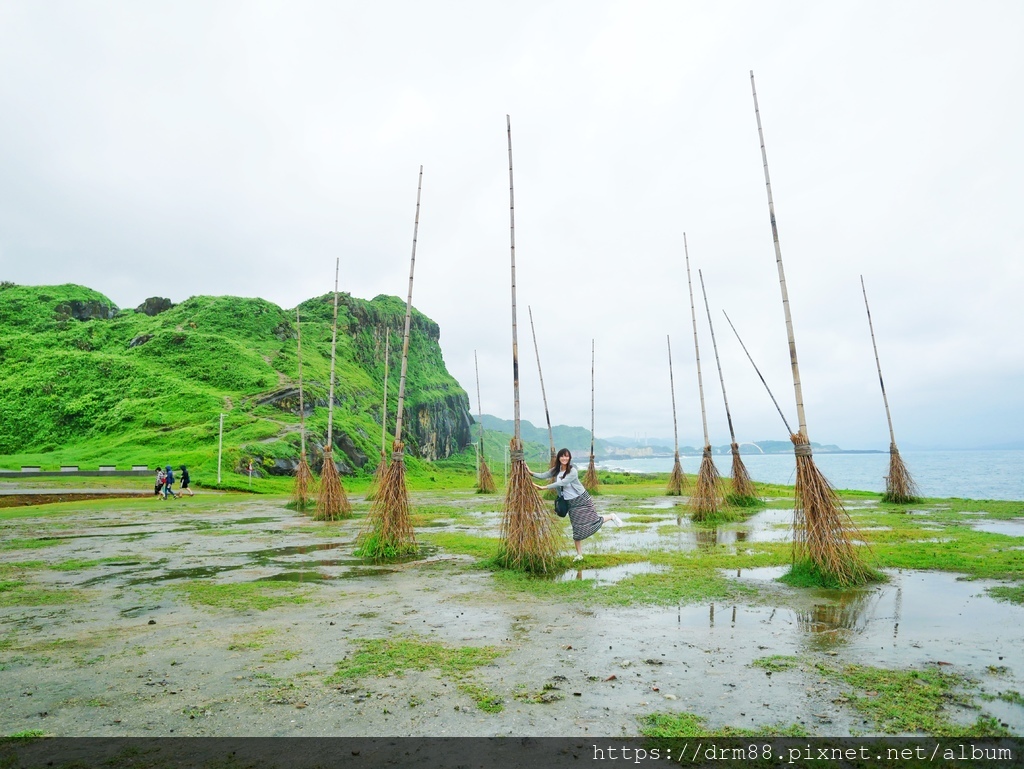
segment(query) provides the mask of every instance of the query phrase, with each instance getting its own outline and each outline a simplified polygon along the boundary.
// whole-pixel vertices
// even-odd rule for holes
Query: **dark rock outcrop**
[[[136,311],[140,312],[152,317],[157,315],[174,307],[170,299],[158,297],[151,297],[146,299],[143,303],[136,307]]]
[[[358,447],[347,433],[341,432],[334,435],[334,444],[335,448],[343,453],[351,462],[356,468],[361,468],[367,463],[367,457]]]
[[[288,387],[270,393],[255,400],[256,406],[271,405],[298,416],[300,412],[299,406],[300,394],[298,387]],[[320,406],[326,408],[327,404],[326,399],[316,400],[306,393],[302,405],[306,416],[313,414],[315,407]],[[335,405],[339,403],[338,398]]]
[[[63,302],[55,306],[55,316],[60,320],[74,319],[82,321],[96,319],[108,320],[114,318],[118,312],[118,307],[98,301],[87,301],[73,300],[68,302]]]

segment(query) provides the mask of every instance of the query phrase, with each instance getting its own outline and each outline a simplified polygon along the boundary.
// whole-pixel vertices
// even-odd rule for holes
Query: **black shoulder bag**
[[[556,514],[560,517],[564,517],[567,515],[569,508],[569,502],[559,493],[554,502],[554,507]]]

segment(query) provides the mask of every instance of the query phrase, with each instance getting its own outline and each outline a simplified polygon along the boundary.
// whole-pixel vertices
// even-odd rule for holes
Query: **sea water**
[[[1024,500],[1024,450],[993,450],[923,451],[901,451],[901,455],[922,496],[930,497],[1007,500]],[[842,489],[884,492],[889,462],[889,452],[874,453],[814,453],[814,461],[835,488]],[[741,448],[743,462],[754,481],[790,485],[795,482],[795,459],[793,454],[768,454],[748,453],[751,449]],[[600,469],[639,473],[667,473],[672,470],[673,457],[650,458],[605,460],[595,463]],[[713,456],[716,466],[722,476],[731,475],[731,454]],[[685,473],[694,474],[699,470],[700,456],[682,456],[681,461]]]

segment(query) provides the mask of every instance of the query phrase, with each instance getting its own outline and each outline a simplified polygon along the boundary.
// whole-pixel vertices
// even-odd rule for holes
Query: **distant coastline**
[[[663,438],[639,439],[618,436],[609,438],[594,438],[593,451],[595,460],[612,460],[673,458],[675,453],[671,442]],[[567,447],[576,456],[588,456],[591,449],[591,435],[589,429],[576,426],[557,425],[552,427],[554,443],[559,447]],[[739,444],[739,453],[744,456],[763,454],[780,454],[793,455],[793,444],[787,440],[763,440],[754,442],[743,442]],[[539,444],[546,447],[551,439],[546,428],[537,427],[527,420],[520,420],[520,435],[525,442]],[[822,444],[811,442],[811,448],[815,454],[889,454],[877,449],[845,449],[833,444]],[[484,429],[512,436],[514,428],[512,420],[503,419],[484,413],[482,420]],[[688,445],[679,447],[680,456],[702,456],[704,448]],[[731,455],[730,443],[711,447],[714,455]]]

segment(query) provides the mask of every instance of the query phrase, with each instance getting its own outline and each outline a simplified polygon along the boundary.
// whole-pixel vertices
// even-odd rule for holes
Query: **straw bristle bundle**
[[[359,536],[359,546],[357,552],[360,556],[377,560],[406,556],[418,552],[410,516],[409,502],[405,476],[404,458],[401,453],[404,445],[395,440],[393,454],[370,510],[365,530]]]
[[[894,443],[890,445],[890,456],[889,473],[886,479],[886,491],[882,499],[886,502],[900,504],[904,504],[920,502],[919,492]]]
[[[313,496],[314,479],[306,457],[305,452],[301,452],[300,459],[296,472],[295,481],[292,498],[293,507],[298,511],[303,512],[311,505]]]
[[[496,492],[496,485],[492,474],[482,453],[480,454],[480,464],[478,476],[478,482],[477,493],[482,493],[491,494]]]
[[[591,454],[589,461],[588,467],[582,482],[584,486],[590,494],[597,494],[600,483],[597,473],[593,454]]]
[[[715,516],[721,506],[722,501],[719,489],[719,474],[713,460],[710,446],[705,446],[695,488],[689,499],[692,521],[701,521]]]
[[[679,454],[676,452],[672,471],[670,475],[667,490],[667,495],[672,496],[681,496],[684,490],[687,486],[687,480],[682,468]]]
[[[824,580],[834,582],[841,586],[864,584],[871,578],[871,573],[862,560],[851,540],[851,532],[856,530],[834,489],[814,463],[807,437],[800,432],[790,436],[796,447],[795,511],[793,529],[793,561],[807,561]]]
[[[323,453],[323,467],[321,473],[321,482],[315,511],[313,517],[317,520],[335,520],[351,517],[352,509],[346,494],[333,458],[332,448],[328,446]]]
[[[748,472],[741,458],[738,443],[731,443],[732,458],[730,503],[741,504],[747,500],[757,500],[756,491]]]
[[[380,459],[374,473],[374,475],[364,497],[366,501],[373,501],[377,496],[387,470],[386,454],[382,451],[380,455]]]
[[[497,559],[498,563],[506,568],[537,574],[549,574],[556,570],[559,554],[563,547],[563,536],[561,530],[555,526],[554,518],[535,487],[530,472],[522,455],[521,442],[517,451],[516,439],[512,439],[512,461],[505,498],[501,528],[502,547]]]

